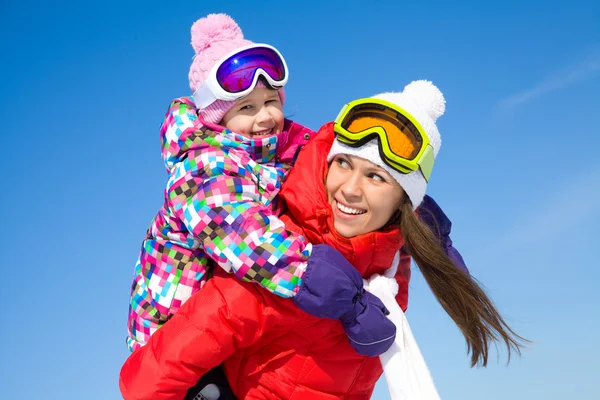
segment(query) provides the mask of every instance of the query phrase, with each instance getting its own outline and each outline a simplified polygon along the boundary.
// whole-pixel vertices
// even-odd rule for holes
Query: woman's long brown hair
[[[490,299],[474,278],[456,267],[441,247],[440,242],[431,230],[414,212],[412,206],[406,195],[405,200],[402,204],[398,215],[407,250],[416,263],[436,298],[464,335],[467,345],[467,352],[471,354],[471,367],[479,364],[483,366],[487,365],[490,343],[502,342],[507,346],[509,362],[512,351],[520,355],[523,344],[529,342],[517,334],[508,326]]]

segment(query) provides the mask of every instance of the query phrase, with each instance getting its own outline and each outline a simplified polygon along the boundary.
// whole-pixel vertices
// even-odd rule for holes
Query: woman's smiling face
[[[399,208],[405,192],[398,183],[387,171],[365,159],[356,156],[344,154],[338,154],[331,163],[326,180],[326,189],[328,196],[328,200],[332,208],[335,230],[345,237],[352,237],[381,229]]]

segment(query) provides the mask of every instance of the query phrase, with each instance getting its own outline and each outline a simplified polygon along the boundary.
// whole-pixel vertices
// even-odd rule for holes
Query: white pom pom
[[[197,54],[215,43],[223,41],[242,40],[243,36],[241,29],[232,18],[225,14],[211,14],[206,17],[198,20],[192,25],[191,32],[191,44]]]
[[[405,87],[403,93],[418,103],[418,105],[424,109],[434,122],[445,112],[445,100],[442,93],[432,82],[425,80],[418,80],[410,83]]]

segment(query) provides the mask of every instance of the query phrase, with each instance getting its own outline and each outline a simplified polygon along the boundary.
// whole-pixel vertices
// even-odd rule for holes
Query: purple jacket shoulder
[[[452,261],[461,269],[468,274],[469,272],[467,267],[461,255],[458,250],[454,248],[450,236],[452,224],[450,220],[435,201],[430,196],[426,195],[423,200],[417,211],[421,220],[427,224],[437,236],[443,248]]]

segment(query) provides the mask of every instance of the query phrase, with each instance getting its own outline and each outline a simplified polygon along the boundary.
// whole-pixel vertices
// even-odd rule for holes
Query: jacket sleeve
[[[133,351],[147,343],[151,335],[165,323],[181,306],[190,296],[201,288],[208,278],[208,260],[202,248],[192,247],[184,240],[189,236],[173,230],[166,230],[165,226],[173,227],[178,221],[164,219],[164,214],[159,213],[155,218],[142,245],[139,258],[135,265],[133,282],[130,294],[130,303],[128,315],[128,332],[127,343],[129,350]],[[162,231],[168,232],[168,238]]]
[[[119,385],[124,400],[180,400],[184,398],[188,389],[195,385],[201,376],[233,354],[238,349],[249,346],[256,342],[261,335],[275,325],[279,314],[264,304],[270,301],[263,296],[273,296],[267,293],[262,294],[257,288],[226,276],[217,275],[209,280],[204,288],[189,299],[174,316],[151,337],[147,345],[133,352],[121,368]]]
[[[444,251],[458,268],[467,274],[469,274],[468,269],[460,253],[453,245],[450,235],[452,227],[452,223],[434,199],[427,195],[425,195],[423,201],[417,210],[417,212],[422,221],[426,223],[434,233],[439,240]]]
[[[300,287],[310,253],[310,246],[302,236],[286,230],[282,221],[276,216],[268,199],[264,194],[264,180],[280,186],[284,171],[273,166],[266,166],[254,162],[243,149],[221,146],[222,137],[199,129],[186,107],[178,107],[177,111],[185,113],[185,118],[179,117],[166,120],[162,130],[169,136],[169,132],[179,132],[173,136],[186,137],[182,148],[191,147],[184,158],[173,167],[166,191],[168,206],[177,217],[195,237],[199,238],[208,256],[227,271],[233,271],[240,279],[256,282],[281,297],[293,297]]]

